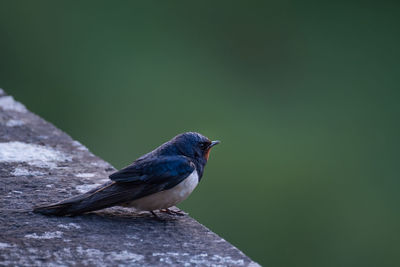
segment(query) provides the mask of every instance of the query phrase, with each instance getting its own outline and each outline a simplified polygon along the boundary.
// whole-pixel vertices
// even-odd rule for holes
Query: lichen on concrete
[[[22,104],[14,100],[15,99],[11,96],[4,96],[0,98],[0,107],[4,110],[14,111],[19,112],[25,112],[27,111],[26,107]]]
[[[6,126],[8,127],[12,127],[21,126],[25,124],[25,122],[21,120],[16,120],[10,119],[12,120],[7,121]]]
[[[258,266],[239,250],[188,216],[176,217],[160,213],[161,220],[156,220],[148,213],[136,213],[126,208],[111,208],[74,217],[49,217],[32,213],[32,206],[53,203],[86,191],[108,180],[107,176],[115,170],[110,164],[91,154],[88,149],[49,123],[27,110],[25,106],[8,96],[0,88],[0,232],[0,266],[188,266]]]
[[[58,162],[70,161],[71,157],[62,152],[46,146],[21,142],[17,141],[12,141],[10,142],[0,142],[0,162],[9,162],[7,163],[19,162],[26,163],[30,165],[42,168],[56,168]]]

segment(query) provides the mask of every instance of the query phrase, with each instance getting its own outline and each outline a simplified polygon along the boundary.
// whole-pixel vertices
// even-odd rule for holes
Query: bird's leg
[[[155,218],[159,220],[161,219],[154,211],[150,211]]]

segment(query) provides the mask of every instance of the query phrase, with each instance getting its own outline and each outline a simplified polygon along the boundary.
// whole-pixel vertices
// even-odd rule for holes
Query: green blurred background
[[[326,3],[306,1],[244,1],[232,2],[140,1],[2,1],[0,7],[0,86],[33,111],[53,123],[84,144],[94,153],[120,168],[179,133],[187,131],[197,131],[213,139],[219,139],[223,142],[213,150],[201,184],[192,196],[180,206],[195,218],[238,247],[257,262],[269,266],[400,266],[399,161],[400,4],[396,1],[381,1],[374,4],[363,1],[333,1]]]

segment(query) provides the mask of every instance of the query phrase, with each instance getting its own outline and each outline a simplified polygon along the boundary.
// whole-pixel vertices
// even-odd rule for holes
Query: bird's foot
[[[183,216],[186,215],[185,212],[184,212],[181,210],[172,210],[168,208],[164,209],[160,209],[160,212],[164,212],[171,215]]]
[[[153,215],[156,220],[162,221],[161,217],[158,216],[154,211],[150,211],[152,215]]]

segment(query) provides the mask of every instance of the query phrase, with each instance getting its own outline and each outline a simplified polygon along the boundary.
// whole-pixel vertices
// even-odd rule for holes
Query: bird
[[[185,200],[194,190],[202,178],[205,166],[208,160],[211,148],[220,143],[220,141],[211,141],[206,137],[196,132],[187,132],[178,135],[150,152],[140,157],[126,167],[109,175],[109,181],[83,194],[49,205],[35,207],[33,211],[44,215],[73,216],[114,206],[132,207],[137,211],[147,211],[158,217],[154,212],[158,210],[182,216],[182,213],[168,209]]]

